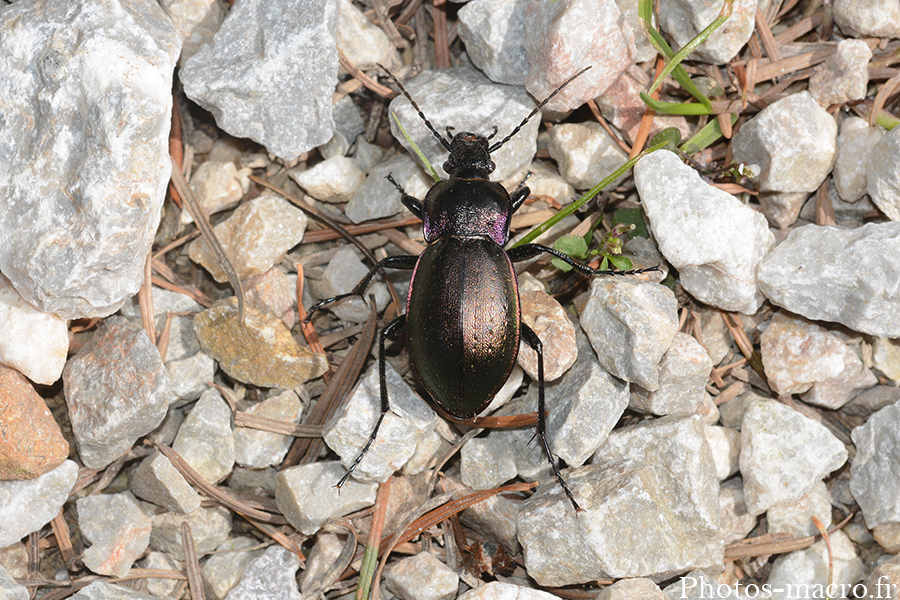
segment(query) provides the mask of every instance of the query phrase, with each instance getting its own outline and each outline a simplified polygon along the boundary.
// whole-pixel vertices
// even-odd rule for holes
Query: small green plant
[[[574,235],[560,237],[554,244],[553,248],[574,258],[587,262],[599,254],[602,258],[598,269],[607,270],[614,268],[620,270],[629,270],[633,268],[632,261],[626,257],[621,256],[624,236],[635,229],[635,225],[628,223],[619,223],[603,236],[599,249],[589,250],[588,245],[588,240],[591,236],[591,232],[584,236]],[[557,268],[565,272],[573,269],[570,265],[559,259],[554,258],[551,263]]]
[[[640,94],[642,100],[653,109],[664,114],[691,115],[712,115],[712,106],[708,97],[700,91],[681,65],[682,61],[700,44],[727,21],[732,12],[734,0],[724,0],[723,6],[718,17],[675,54],[671,48],[659,32],[652,27],[652,0],[639,0],[638,10],[644,32],[658,52],[664,56],[668,62],[648,91]],[[678,103],[662,102],[654,99],[650,96],[670,74],[690,95],[699,101],[699,103]]]

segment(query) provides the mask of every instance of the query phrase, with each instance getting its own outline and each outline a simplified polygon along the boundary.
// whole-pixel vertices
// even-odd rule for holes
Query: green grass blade
[[[678,148],[684,153],[688,155],[694,154],[708,147],[722,137],[722,131],[717,118],[706,124],[703,128]],[[739,115],[731,114],[730,118],[732,125],[737,121]]]
[[[654,48],[669,61],[667,66],[653,84],[649,93],[653,93],[660,85],[667,75],[671,73],[672,77],[685,91],[698,100],[705,106],[708,112],[704,113],[689,113],[693,114],[710,114],[712,110],[712,105],[704,93],[699,90],[681,65],[681,60],[674,61],[676,54],[659,32],[650,26],[650,3],[642,0],[638,7],[638,13],[641,17],[641,25]]]
[[[531,242],[567,216],[574,213],[575,211],[595,196],[613,181],[633,167],[639,159],[665,146],[668,142],[663,142],[643,151],[634,158],[626,162],[618,169],[600,182],[580,198],[534,229],[527,234],[519,241],[511,247],[517,247]]]
[[[404,137],[410,145],[414,152],[419,158],[425,166],[427,170],[431,175],[436,184],[441,181],[441,180],[435,169],[427,158],[408,134],[394,112],[391,112],[391,115]]]
[[[891,130],[899,124],[900,124],[900,120],[885,112],[886,111],[881,111],[876,119],[876,123],[889,131]]]
[[[711,114],[711,107],[703,104],[695,103],[679,103],[667,102],[656,100],[644,92],[640,92],[640,98],[651,108],[660,113],[672,115],[707,115]]]

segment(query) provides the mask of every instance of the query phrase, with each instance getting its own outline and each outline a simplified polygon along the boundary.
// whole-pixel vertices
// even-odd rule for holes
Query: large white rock
[[[761,192],[776,192],[795,193],[816,191],[830,172],[836,156],[837,125],[834,118],[812,98],[808,92],[804,91],[788,96],[772,104],[744,124],[734,136],[732,145],[735,161],[751,163],[760,166],[760,174],[754,181]]]
[[[212,42],[202,47],[182,68],[179,75],[187,96],[215,115],[218,126],[234,136],[250,138],[260,143],[277,156],[289,160],[331,139],[334,127],[332,97],[337,80],[338,62],[335,33],[338,17],[338,0],[243,0],[234,5]]]
[[[900,2],[896,0],[835,0],[833,8],[834,21],[841,29],[845,35],[856,37],[872,37],[895,38],[900,37]]]
[[[854,429],[850,435],[857,449],[851,468],[850,490],[859,504],[869,528],[888,523],[897,523],[900,519],[900,495],[897,490],[900,485],[900,430],[900,404],[895,403],[882,409],[870,417],[865,424]]]
[[[443,134],[448,126],[456,128],[454,133],[466,131],[488,136],[496,125],[498,132],[492,143],[504,138],[535,108],[535,102],[523,88],[496,84],[470,66],[461,66],[456,68],[424,71],[404,84],[406,88],[435,128]],[[497,166],[491,178],[498,181],[508,178],[530,164],[535,153],[539,119],[533,117],[513,138],[490,156]],[[448,177],[442,166],[446,160],[448,153],[437,141],[405,97],[399,96],[390,103],[390,109],[442,178]],[[395,120],[391,118],[391,132],[400,144],[410,149],[409,143],[401,132]]]
[[[867,193],[867,162],[872,151],[885,134],[885,130],[879,127],[869,127],[867,122],[860,118],[852,117],[843,121],[837,141],[838,152],[833,172],[833,180],[840,198],[846,202],[856,202]]]
[[[893,338],[900,337],[900,274],[896,267],[896,259],[900,254],[900,222],[868,223],[855,229],[810,225],[797,228],[760,263],[758,271],[760,289],[772,303],[810,319],[837,322],[857,331],[875,336]]]
[[[634,168],[635,181],[654,236],[664,257],[679,271],[683,287],[700,301],[725,310],[753,314],[765,300],[757,284],[757,265],[775,244],[774,236],[769,230],[765,218],[729,194],[704,183],[695,170],[683,164],[673,152],[658,151],[641,159]]]
[[[525,12],[525,47],[529,68],[525,86],[531,95],[540,100],[545,99],[565,81],[587,66],[593,67],[573,81],[547,104],[548,110],[561,112],[579,107],[590,99],[602,94],[624,72],[635,62],[634,30],[622,15],[614,0],[571,0],[567,2],[529,2]]]
[[[0,364],[14,368],[36,383],[48,385],[56,381],[61,375],[66,359],[69,343],[66,321],[55,315],[43,312],[24,301],[8,279],[0,273]]]
[[[848,455],[846,448],[826,427],[776,401],[756,400],[749,404],[742,421],[741,436],[740,468],[744,486],[744,494],[748,514],[759,515],[774,505],[798,501],[829,473],[843,465]]]
[[[143,264],[157,227],[171,165],[167,150],[170,119],[172,72],[182,44],[171,22],[156,3],[139,0],[98,0],[91,2],[40,0],[8,6],[0,15],[0,165],[0,268],[28,303],[66,319],[105,316],[117,310],[127,298],[136,293],[143,278]]]
[[[755,26],[755,18],[758,4],[757,0],[737,0],[732,7],[732,13],[728,20],[691,53],[692,59],[718,64],[727,63],[743,48],[752,34]],[[676,40],[676,49],[687,44],[719,16],[723,4],[717,0],[701,0],[690,2],[662,2],[659,8],[659,28]],[[635,35],[644,35],[639,30]]]
[[[525,33],[524,16],[529,0],[472,0],[464,5],[458,12],[459,25],[458,30],[467,52],[473,63],[493,81],[510,85],[524,85],[529,66],[525,50]]]

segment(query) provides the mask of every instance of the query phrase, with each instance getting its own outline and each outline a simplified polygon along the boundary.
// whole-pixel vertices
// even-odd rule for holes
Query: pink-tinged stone
[[[647,108],[639,96],[639,92],[645,92],[651,83],[649,76],[637,66],[632,66],[595,99],[603,116],[619,130],[630,143],[635,138]],[[676,127],[685,140],[691,135],[691,128],[683,116],[669,116],[657,113],[653,118],[650,133],[651,138],[665,128]]]
[[[525,86],[531,95],[539,99],[547,98],[559,85],[587,66],[593,67],[573,81],[547,104],[547,110],[560,112],[576,108],[605,91],[635,60],[634,31],[623,18],[614,0],[572,0],[567,2],[531,2],[526,9],[525,22],[525,48],[530,67]]]
[[[123,317],[117,316],[106,319],[79,352],[68,363],[63,373],[64,388],[69,414],[79,453],[85,465],[91,468],[103,468],[128,451],[138,438],[151,432],[161,423],[168,410],[167,381],[163,364],[158,350],[141,327],[128,321]]]
[[[522,319],[538,336],[542,343],[544,362],[544,381],[553,381],[562,376],[574,363],[578,355],[574,326],[562,306],[550,295],[542,291],[534,291],[521,294],[520,298]],[[522,341],[520,345],[518,363],[533,380],[537,381],[537,353]]]
[[[91,546],[85,550],[83,558],[85,566],[95,573],[117,577],[123,577],[127,575],[133,563],[149,546],[152,523],[150,517],[146,515],[131,492],[123,492],[118,494],[103,494],[84,497],[77,500],[78,524],[84,538],[91,542]]]
[[[268,312],[281,319],[290,330],[296,321],[296,313],[294,307],[295,290],[287,276],[276,266],[264,273],[256,276],[244,283],[245,298],[250,305],[259,310]]]

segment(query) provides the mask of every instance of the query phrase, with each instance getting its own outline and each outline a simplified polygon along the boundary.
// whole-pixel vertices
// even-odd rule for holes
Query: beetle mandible
[[[547,102],[590,67],[569,78],[547,97],[506,138],[489,146],[490,137],[461,131],[448,140],[435,129],[397,78],[386,70],[435,137],[450,154],[443,167],[450,177],[431,186],[423,202],[407,193],[388,175],[401,194],[402,204],[422,220],[426,249],[418,256],[408,255],[390,256],[378,262],[351,292],[325,299],[310,308],[306,321],[322,306],[350,296],[361,296],[376,273],[383,268],[413,269],[405,313],[397,317],[384,327],[379,336],[379,369],[381,412],[369,439],[337,486],[341,486],[366,454],[390,408],[385,379],[385,340],[406,332],[410,360],[421,383],[436,404],[456,419],[470,419],[485,409],[507,379],[516,362],[520,339],[536,352],[538,360],[538,413],[536,434],[546,452],[554,474],[575,510],[581,510],[562,476],[550,450],[546,430],[542,341],[521,318],[517,281],[513,264],[547,252],[587,275],[630,275],[658,269],[654,267],[627,271],[596,270],[552,248],[532,243],[506,251],[511,217],[531,193],[523,184],[510,194],[501,184],[488,180],[495,167],[490,155],[512,138]]]

